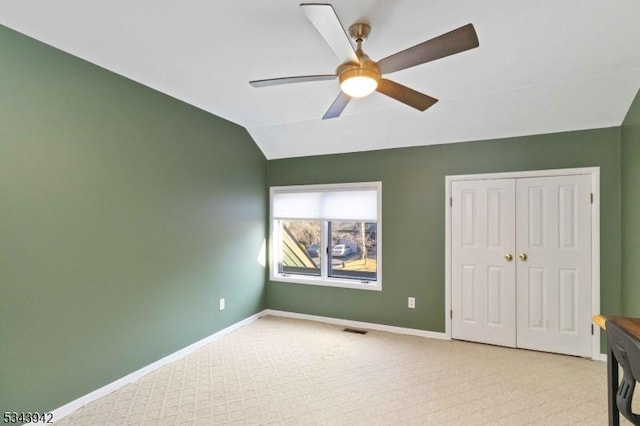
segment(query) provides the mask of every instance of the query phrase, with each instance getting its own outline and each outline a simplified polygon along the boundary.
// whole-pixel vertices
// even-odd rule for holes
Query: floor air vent
[[[365,330],[361,330],[349,328],[345,328],[343,331],[345,332],[357,334],[361,334],[362,335],[367,334],[367,331]]]

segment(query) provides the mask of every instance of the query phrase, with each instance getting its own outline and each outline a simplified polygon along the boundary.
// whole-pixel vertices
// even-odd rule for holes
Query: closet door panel
[[[452,338],[509,346],[515,346],[515,262],[504,257],[508,254],[514,256],[515,238],[515,181],[511,179],[498,179],[458,182],[452,183]]]
[[[516,272],[517,288],[517,347],[582,356],[591,356],[590,334],[591,330],[591,213],[590,205],[591,181],[588,175],[565,176],[518,179],[516,183],[516,243],[518,255]]]

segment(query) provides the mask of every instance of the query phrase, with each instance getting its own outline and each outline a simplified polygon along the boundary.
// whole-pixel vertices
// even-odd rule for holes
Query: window
[[[272,226],[271,265],[271,280],[309,284],[375,290],[381,290],[381,182],[271,187],[271,222]]]

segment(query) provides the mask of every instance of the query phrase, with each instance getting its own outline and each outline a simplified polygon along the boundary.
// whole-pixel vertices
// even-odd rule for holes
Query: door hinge
[[[452,197],[450,197],[450,207],[452,207]]]
[[[594,335],[594,326],[595,325],[591,324],[591,335]]]
[[[450,310],[450,317],[452,320],[453,316],[453,312],[454,311]]]
[[[590,201],[592,205],[594,201],[594,195],[592,192],[590,195]]]

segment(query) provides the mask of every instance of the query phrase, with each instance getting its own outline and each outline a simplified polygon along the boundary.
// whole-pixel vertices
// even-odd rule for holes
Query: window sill
[[[319,278],[296,275],[273,275],[270,277],[271,281],[291,283],[297,284],[312,285],[324,287],[332,287],[353,289],[375,291],[382,291],[382,285],[381,281],[372,281],[365,283],[353,280],[343,280],[334,278],[329,280],[324,280]]]

